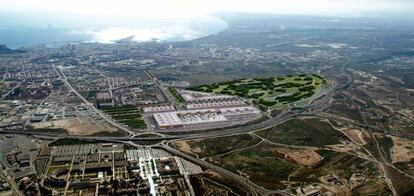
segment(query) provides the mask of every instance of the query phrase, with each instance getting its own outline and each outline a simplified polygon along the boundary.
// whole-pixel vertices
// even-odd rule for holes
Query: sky
[[[284,14],[301,15],[336,16],[378,16],[390,14],[414,13],[414,1],[410,0],[0,0],[0,12],[14,14],[23,14],[44,15],[56,17],[63,15],[90,16],[136,17],[139,18],[189,18],[218,13],[228,12]]]
[[[181,40],[190,39],[218,32],[226,28],[228,24],[214,14],[231,13],[251,13],[285,15],[302,15],[340,17],[382,17],[399,16],[410,20],[409,16],[413,17],[414,9],[414,0],[0,0],[0,43],[6,43],[11,46],[17,47],[23,45],[24,39],[33,42],[35,35],[41,43],[48,42],[49,37],[63,37],[56,35],[46,34],[42,31],[35,33],[26,29],[36,30],[40,29],[59,30],[64,30],[72,36],[85,36],[92,37],[91,41],[109,43],[132,35],[136,41],[146,41],[155,39],[164,40]],[[66,38],[58,41],[66,41]],[[20,43],[12,43],[13,40]]]

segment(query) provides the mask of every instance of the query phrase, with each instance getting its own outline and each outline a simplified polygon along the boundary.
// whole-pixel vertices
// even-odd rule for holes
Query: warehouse
[[[226,95],[222,95],[211,93],[199,92],[195,91],[183,90],[179,90],[179,92],[182,98],[188,103],[202,102],[219,101],[223,101],[238,100],[241,98],[234,96]]]
[[[241,100],[230,100],[228,101],[222,101],[210,102],[192,103],[186,105],[186,108],[190,110],[193,109],[201,109],[218,108],[237,107],[245,106],[249,105],[247,103]]]
[[[170,105],[165,105],[163,106],[153,106],[143,107],[143,112],[146,113],[155,113],[166,112],[173,111],[175,110],[174,106]]]
[[[228,120],[222,115],[219,115],[217,110],[211,110],[205,109],[203,110],[181,111],[160,113],[154,114],[154,117],[157,123],[160,128],[178,128],[193,124],[201,124],[206,123],[223,122]]]
[[[191,129],[207,129],[212,128],[223,127],[235,124],[240,124],[246,121],[252,120],[260,116],[260,110],[256,108],[249,106],[244,107],[223,108],[219,109],[207,109],[191,110],[170,112],[166,112],[153,114],[153,116],[158,127],[162,129],[178,129],[182,128]]]

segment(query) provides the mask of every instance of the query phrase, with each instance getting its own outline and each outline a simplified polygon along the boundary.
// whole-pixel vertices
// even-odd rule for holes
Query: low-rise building
[[[163,106],[153,106],[143,107],[143,112],[146,113],[155,113],[166,112],[173,111],[175,110],[174,106],[169,105],[165,105]]]
[[[192,110],[169,112],[158,113],[152,114],[159,128],[163,129],[186,128],[214,128],[232,125],[233,124],[239,124],[253,119],[258,117],[261,113],[259,109],[249,106],[244,107],[223,108],[215,109],[206,109]]]

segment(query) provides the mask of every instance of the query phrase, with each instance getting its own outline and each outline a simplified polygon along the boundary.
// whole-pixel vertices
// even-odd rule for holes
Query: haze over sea
[[[88,19],[72,17],[45,20],[41,17],[28,19],[21,15],[15,16],[0,14],[0,44],[5,44],[10,48],[15,49],[25,47],[40,45],[55,45],[74,42],[89,42],[112,43],[117,40],[123,39],[129,37],[134,41],[140,42],[153,41],[181,41],[194,39],[208,35],[217,33],[227,28],[227,23],[216,16],[202,16],[189,19],[153,19],[121,18],[101,18],[89,17]]]

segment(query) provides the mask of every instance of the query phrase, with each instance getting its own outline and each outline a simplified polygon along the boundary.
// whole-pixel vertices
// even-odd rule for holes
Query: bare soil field
[[[366,140],[366,136],[364,132],[359,129],[353,128],[349,128],[351,129],[347,129],[343,131],[355,142],[360,145],[365,145],[367,143]]]
[[[312,150],[304,150],[302,151],[296,151],[285,154],[285,157],[289,160],[291,160],[301,165],[308,166],[313,166],[318,164],[323,158],[322,156],[321,156],[316,152]]]
[[[391,158],[393,163],[402,162],[408,162],[412,159],[414,159],[414,141],[397,137],[393,136],[389,136],[391,137],[393,142],[393,146],[391,150]]]
[[[108,125],[103,125],[97,124],[87,119],[83,119],[73,118],[75,119],[61,120],[50,122],[45,122],[33,124],[35,129],[40,128],[59,128],[66,129],[69,133],[71,135],[88,135],[95,134],[101,132],[109,132],[111,133],[119,131],[117,129]]]
[[[194,156],[198,157],[198,155],[194,153],[201,153],[201,149],[199,147],[195,147],[193,148],[185,141],[177,141],[173,143],[173,146],[179,150],[186,153],[192,155],[196,155]]]

